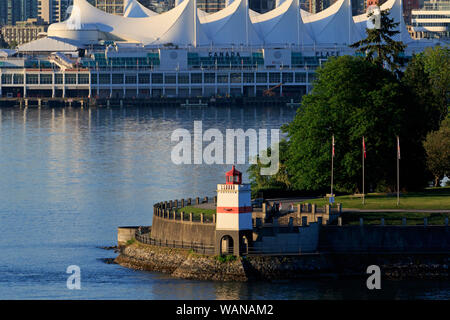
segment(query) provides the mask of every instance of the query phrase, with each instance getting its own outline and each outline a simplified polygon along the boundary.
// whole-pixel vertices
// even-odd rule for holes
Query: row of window
[[[128,74],[117,73],[111,74],[107,73],[91,74],[91,84],[151,84],[186,84],[241,83],[303,83],[307,83],[307,74],[304,72],[266,72],[248,73],[244,72],[242,73],[169,73],[151,73]],[[23,84],[25,78],[26,84],[53,84],[53,74],[25,74],[7,74],[2,74],[1,79],[2,84]],[[54,74],[54,84],[89,84],[89,74],[66,73],[64,82],[64,74]],[[314,73],[309,73],[309,82],[313,81],[314,77]]]

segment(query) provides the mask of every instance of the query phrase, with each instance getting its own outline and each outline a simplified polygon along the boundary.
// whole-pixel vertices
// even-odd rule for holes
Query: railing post
[[[198,197],[196,197],[196,205],[199,205],[200,203],[200,198]]]
[[[360,218],[359,221],[360,226],[363,226],[364,224],[363,218]]]
[[[180,215],[181,221],[184,221],[184,212],[182,211],[181,210]]]
[[[381,224],[380,222],[381,226],[383,226],[385,225],[385,221],[384,218],[381,218]]]
[[[447,216],[445,219],[445,226],[448,226],[449,224],[449,219]]]
[[[189,213],[189,221],[192,222],[193,220],[193,213],[191,213],[193,212]]]
[[[424,226],[427,226],[428,224],[428,220],[425,216],[424,221]]]
[[[342,226],[342,217],[338,217],[338,226]]]
[[[200,222],[203,223],[204,221],[204,214],[202,213],[200,213]]]
[[[405,226],[406,226],[406,219],[404,216],[402,219],[402,225]]]
[[[173,213],[173,220],[176,220],[176,211],[174,208]]]
[[[216,214],[213,214],[212,218],[213,216],[213,222],[215,225],[216,221]]]

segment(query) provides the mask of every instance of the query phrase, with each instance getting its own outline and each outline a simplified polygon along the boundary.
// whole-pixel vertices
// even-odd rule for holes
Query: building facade
[[[1,31],[3,39],[10,45],[14,44],[18,45],[32,41],[37,39],[39,34],[46,32],[47,26],[42,23],[42,21],[36,18],[31,18],[25,21],[19,21],[14,25],[7,25],[2,27]]]
[[[124,0],[89,0],[90,3],[99,9],[108,13],[116,15],[123,15],[124,11]]]
[[[411,26],[409,29],[412,38],[416,39],[429,38],[450,39],[450,1],[431,0],[425,2],[423,8],[418,10],[411,10]]]
[[[47,24],[55,23],[63,21],[68,17],[68,9],[72,3],[72,0],[38,0],[37,11],[37,16],[41,19]]]
[[[216,12],[226,7],[226,1],[224,0],[197,0],[197,7],[202,10],[208,13],[211,13]]]

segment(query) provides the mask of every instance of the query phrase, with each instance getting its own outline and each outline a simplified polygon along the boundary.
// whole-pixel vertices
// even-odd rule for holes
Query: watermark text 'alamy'
[[[268,147],[268,129],[249,129],[245,131],[242,129],[226,129],[225,138],[225,158],[224,155],[224,134],[219,130],[215,128],[211,128],[203,132],[203,128],[202,121],[194,121],[194,129],[193,136],[188,129],[179,128],[173,131],[171,137],[171,142],[179,142],[172,148],[171,157],[172,162],[178,165],[183,164],[256,164],[258,160],[262,165],[260,172],[261,175],[273,175],[277,173],[279,169],[279,129],[270,129],[270,136],[271,143],[270,148],[270,155],[267,151]],[[248,141],[248,156],[246,160],[246,141]],[[203,149],[203,142],[210,143]]]

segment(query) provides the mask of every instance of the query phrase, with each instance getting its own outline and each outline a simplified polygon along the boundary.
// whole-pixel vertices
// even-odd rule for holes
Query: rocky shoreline
[[[177,278],[200,280],[244,282],[254,280],[271,280],[292,279],[316,277],[355,276],[367,276],[366,271],[367,266],[374,264],[379,265],[385,278],[390,279],[402,279],[406,278],[421,279],[450,279],[449,271],[450,255],[446,254],[330,254],[325,253],[296,256],[258,256],[242,257],[226,260],[214,256],[197,254],[187,250],[154,246],[136,242],[129,245],[120,247],[119,255],[113,262],[125,267],[140,270],[165,273]]]

